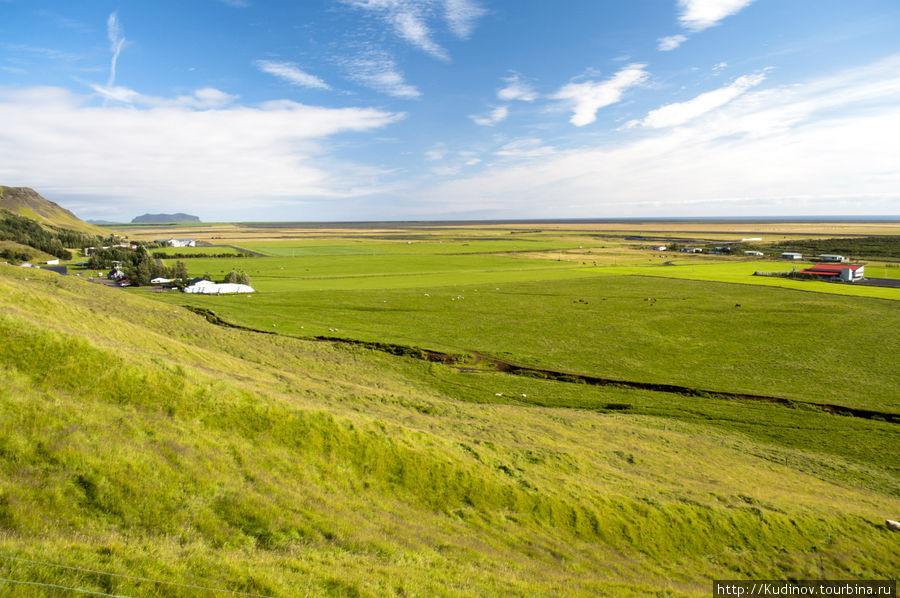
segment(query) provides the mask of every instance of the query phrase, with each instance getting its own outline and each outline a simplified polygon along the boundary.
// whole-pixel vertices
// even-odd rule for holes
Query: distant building
[[[47,265],[59,265],[59,259],[52,259],[52,260],[45,261]]]
[[[742,238],[741,241],[742,242],[763,241],[761,237],[753,237],[751,238]]]
[[[747,250],[749,251],[745,251],[742,253],[746,256],[764,256],[763,252],[759,251]]]
[[[803,260],[803,255],[799,253],[789,252],[785,252],[781,254],[781,258],[785,259],[796,260]]]
[[[665,251],[667,250],[667,246],[663,245],[659,246],[656,246],[652,247],[653,250],[658,251]]]
[[[206,280],[202,280],[194,284],[190,285],[184,289],[184,293],[205,294],[223,294],[246,293],[251,293],[255,292],[253,288],[247,285],[234,283],[223,283],[221,284]]]
[[[817,264],[809,268],[800,271],[801,274],[810,274],[818,276],[821,280],[840,280],[846,282],[853,282],[864,278],[864,265],[839,265]]]
[[[825,254],[821,255],[817,255],[815,259],[825,262],[838,263],[842,263],[847,261],[847,258],[841,255],[831,254]]]
[[[701,248],[685,247],[680,249],[680,252],[693,253],[702,253],[703,249]]]
[[[172,238],[165,241],[169,246],[174,247],[196,247],[196,239],[180,239]]]

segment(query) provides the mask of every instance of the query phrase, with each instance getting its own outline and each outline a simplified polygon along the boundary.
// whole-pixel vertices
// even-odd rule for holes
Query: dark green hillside
[[[170,596],[214,594],[135,578],[144,578],[273,596],[598,596],[707,596],[712,578],[885,578],[895,573],[897,537],[882,522],[900,509],[895,473],[876,472],[877,455],[820,449],[808,429],[801,444],[790,445],[752,431],[722,430],[729,411],[708,414],[717,424],[708,426],[675,396],[681,416],[667,417],[665,394],[594,388],[577,393],[578,385],[454,372],[445,366],[332,345],[218,327],[184,309],[69,277],[0,265],[0,477],[0,577],[112,594]],[[896,427],[874,422],[873,435],[892,446]],[[607,412],[590,404],[632,403],[641,413]],[[788,425],[798,422],[777,410],[770,421]],[[847,433],[862,434],[850,418]],[[829,423],[838,434],[843,417]],[[52,568],[42,562],[81,569]]]
[[[55,203],[44,198],[31,188],[25,187],[12,187],[0,186],[0,210],[6,210],[13,213],[38,222],[49,227],[62,228],[87,234],[105,237],[109,234],[101,228],[83,221],[74,214]]]

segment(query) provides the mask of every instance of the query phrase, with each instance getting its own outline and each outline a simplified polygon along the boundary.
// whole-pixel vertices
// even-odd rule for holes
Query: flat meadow
[[[315,239],[255,241],[245,247],[279,257],[187,260],[191,275],[219,278],[232,269],[247,272],[259,294],[248,296],[214,297],[153,294],[168,301],[208,308],[228,322],[303,338],[323,336],[399,344],[466,355],[482,354],[530,367],[643,383],[676,384],[705,391],[756,394],[860,408],[896,410],[900,401],[900,377],[891,357],[900,349],[896,337],[884,333],[900,324],[896,303],[900,290],[754,276],[755,271],[783,271],[798,266],[785,261],[663,252],[624,233],[547,232],[523,231],[499,240],[497,231],[453,229],[445,232],[380,231],[361,239],[339,230],[328,240],[319,230]],[[863,376],[834,376],[840,369],[867,373]]]

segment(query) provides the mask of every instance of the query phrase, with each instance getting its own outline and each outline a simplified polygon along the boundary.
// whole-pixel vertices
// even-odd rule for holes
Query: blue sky
[[[127,220],[143,212],[186,211],[207,220],[332,220],[852,215],[899,215],[900,207],[900,3],[895,0],[669,0],[548,2],[535,0],[298,0],[84,1],[0,0],[0,185],[30,186],[84,218]]]

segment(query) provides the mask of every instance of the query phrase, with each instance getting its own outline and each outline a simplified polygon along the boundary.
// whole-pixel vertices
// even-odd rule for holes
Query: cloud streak
[[[669,104],[649,112],[644,119],[631,121],[625,126],[630,127],[662,128],[681,125],[717,108],[723,106],[764,81],[765,77],[764,72],[740,77],[730,84],[715,90],[701,94],[688,101]]]
[[[508,108],[505,106],[500,106],[495,108],[486,115],[470,115],[470,118],[477,124],[483,126],[493,126],[504,120],[508,117]]]
[[[296,64],[289,62],[262,60],[258,60],[253,63],[260,71],[277,77],[293,85],[313,89],[331,90],[331,87],[320,78],[305,72],[299,68]]]
[[[115,82],[118,57],[126,41],[118,17],[117,10],[109,15],[107,22],[107,33],[110,44],[110,50],[112,53],[109,77],[107,83],[108,88],[114,87]]]
[[[619,102],[624,94],[628,89],[644,82],[650,76],[644,69],[647,65],[634,63],[622,69],[609,79],[601,82],[587,81],[580,83],[570,83],[559,90],[552,98],[565,101],[572,105],[573,114],[569,122],[580,128],[596,121],[596,112],[601,108]]]
[[[502,79],[506,84],[506,86],[497,91],[497,98],[506,101],[520,101],[531,102],[538,98],[538,94],[534,90],[528,82],[524,82],[518,73],[513,72],[510,76]]]
[[[346,59],[342,63],[351,79],[378,92],[402,99],[414,99],[423,95],[416,87],[406,82],[403,75],[399,72],[394,61],[387,55],[381,52],[373,51],[352,59]]]

